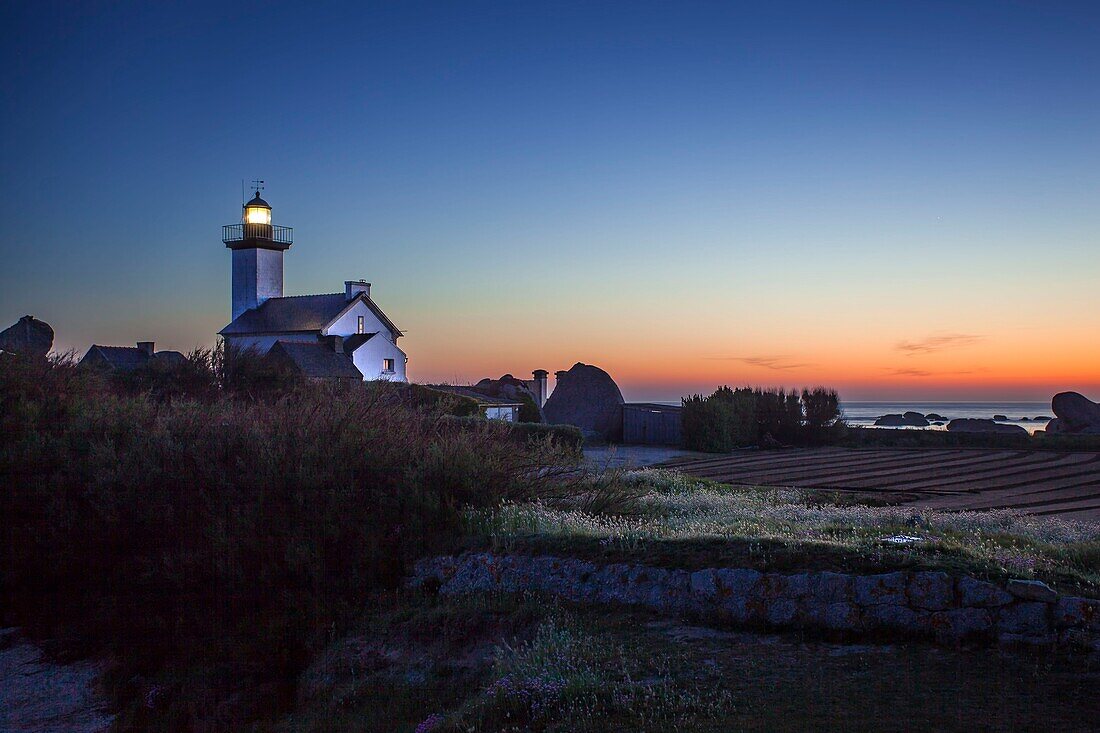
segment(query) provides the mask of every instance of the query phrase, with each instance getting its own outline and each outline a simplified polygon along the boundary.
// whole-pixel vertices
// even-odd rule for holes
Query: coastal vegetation
[[[709,452],[727,452],[737,447],[778,444],[816,444],[835,440],[841,436],[844,426],[839,422],[840,404],[837,392],[821,387],[799,391],[778,389],[742,388],[733,389],[723,385],[709,396],[693,395],[683,398],[682,431],[684,448]]]
[[[844,729],[1013,730],[1047,726],[1076,731],[1093,713],[1094,666],[1084,658],[1058,658],[981,650],[947,650],[919,644],[847,645],[796,635],[767,636],[699,626],[641,609],[581,606],[532,593],[436,596],[402,592],[375,598],[359,624],[331,643],[302,676],[299,708],[276,725],[282,733],[324,733],[335,730],[408,731],[418,733],[496,732],[711,731],[748,730],[789,731]]]
[[[538,441],[548,438],[561,449],[573,451],[579,458],[584,442],[584,437],[580,430],[574,426],[568,425],[549,425],[544,423],[519,421],[521,422],[497,422],[498,429],[508,434],[515,440],[522,442]],[[479,417],[447,415],[444,420],[456,426],[477,427],[486,420]]]
[[[845,423],[838,393],[825,387],[798,390],[720,387],[708,396],[695,394],[683,398],[681,415],[682,445],[685,449],[715,453],[727,453],[737,448],[752,447],[770,448],[785,445],[831,445],[852,447],[946,448],[1002,448],[1028,450],[1100,450],[1100,434],[1043,431],[1031,436],[1024,431],[1008,432],[883,429],[851,426]]]
[[[297,677],[313,654],[359,614],[369,595],[397,585],[413,559],[440,549],[462,532],[462,510],[534,499],[564,481],[577,462],[577,451],[546,434],[515,439],[510,426],[483,420],[454,422],[445,406],[410,405],[407,392],[383,383],[348,389],[286,380],[241,355],[207,352],[189,362],[184,375],[139,375],[125,381],[74,366],[71,359],[43,361],[6,358],[0,373],[0,539],[5,549],[0,565],[4,625],[21,625],[31,634],[60,640],[75,652],[107,656],[116,663],[110,679],[124,729],[235,729],[292,708]]]
[[[1100,593],[1100,526],[1053,517],[1039,517],[1006,510],[975,512],[939,512],[908,506],[873,505],[789,489],[751,489],[735,488],[673,472],[648,469],[623,473],[616,481],[603,477],[590,494],[579,493],[554,502],[507,503],[502,506],[470,509],[464,515],[469,534],[488,547],[586,555],[688,568],[713,566],[716,562],[766,570],[799,569],[876,570],[887,568],[938,568],[990,578],[1029,577],[1088,594]]]
[[[122,730],[405,730],[409,731],[638,730],[811,727],[819,722],[744,680],[783,669],[773,688],[843,698],[841,691],[797,681],[807,650],[723,635],[724,653],[709,640],[731,632],[696,629],[634,609],[592,609],[523,593],[454,599],[402,588],[415,559],[481,547],[690,569],[720,566],[780,571],[827,569],[870,573],[892,568],[935,568],[989,578],[1032,577],[1089,596],[1100,590],[1100,532],[1092,526],[1007,512],[939,513],[779,489],[737,489],[667,471],[590,471],[580,463],[581,434],[576,428],[485,421],[457,399],[383,383],[336,388],[292,378],[244,355],[219,350],[196,353],[180,370],[117,376],[74,368],[72,360],[6,360],[0,374],[0,520],[2,625],[17,625],[65,653],[111,660],[106,680]],[[752,404],[753,421],[739,429],[801,441],[837,429],[831,393],[756,393],[726,390],[712,404]],[[931,654],[912,662],[927,689],[949,689],[950,671]],[[867,661],[867,676],[900,680],[895,658]],[[749,659],[769,659],[774,667],[753,667]],[[734,637],[748,654],[728,653]],[[1043,690],[1063,683],[1043,675]],[[872,706],[891,700],[885,687]]]
[[[870,427],[847,426],[843,431],[838,431],[837,445],[852,447],[942,448],[989,448],[1019,450],[1100,450],[1100,436],[1083,434],[1055,434],[1040,432],[1032,435],[979,432],[949,432],[945,430],[905,429],[885,429]]]

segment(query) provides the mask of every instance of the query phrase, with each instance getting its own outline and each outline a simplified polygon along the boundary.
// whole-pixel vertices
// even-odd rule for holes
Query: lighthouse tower
[[[241,223],[223,226],[223,242],[232,252],[232,320],[236,320],[241,314],[260,305],[270,298],[283,297],[283,253],[290,248],[293,238],[293,228],[272,225],[272,210],[270,205],[259,196],[263,181],[256,181],[254,198],[244,204]]]

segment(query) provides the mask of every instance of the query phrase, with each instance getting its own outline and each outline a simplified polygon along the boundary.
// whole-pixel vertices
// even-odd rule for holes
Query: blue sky
[[[4,3],[0,37],[0,257],[0,321],[32,313],[54,324],[62,348],[150,339],[180,350],[208,343],[227,319],[229,259],[218,228],[239,218],[241,179],[264,178],[277,223],[295,227],[296,243],[287,256],[287,294],[336,291],[351,276],[371,279],[377,300],[403,329],[413,378],[461,380],[590,362],[610,368],[631,398],[666,399],[722,382],[838,384],[850,399],[960,397],[1043,399],[1055,388],[1100,389],[1100,129],[1100,5],[1050,2],[946,3],[69,3]],[[914,355],[898,345],[923,339],[958,346]]]

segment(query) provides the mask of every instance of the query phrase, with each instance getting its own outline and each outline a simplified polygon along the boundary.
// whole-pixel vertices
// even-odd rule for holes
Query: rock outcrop
[[[1048,433],[1089,434],[1100,434],[1100,405],[1075,392],[1064,392],[1056,395],[1052,401],[1052,407],[1056,417],[1049,422],[1046,429]]]
[[[711,621],[761,629],[803,628],[850,634],[884,634],[930,638],[943,643],[979,641],[1035,645],[1058,645],[1100,652],[1100,600],[1061,596],[1039,581],[1009,581],[1006,587],[967,576],[957,578],[940,571],[899,571],[870,575],[823,572],[781,573],[739,568],[710,568],[693,572],[630,564],[602,564],[570,558],[472,553],[419,561],[407,584],[449,595],[490,592],[541,592],[576,602],[637,605],[664,613],[683,614]]]
[[[567,371],[558,372],[555,388],[545,405],[543,411],[548,422],[555,424],[569,424],[580,428],[586,439],[615,442],[622,439],[623,409],[623,397],[616,383],[605,371],[595,366],[578,363]]]
[[[882,427],[928,427],[930,424],[929,420],[923,415],[917,412],[910,411],[902,414],[890,414],[884,415],[875,420],[874,425]]]
[[[951,432],[982,433],[996,433],[1028,436],[1027,430],[1021,426],[1008,424],[1002,424],[989,419],[958,418],[950,421],[947,426],[947,430]]]
[[[27,314],[14,324],[0,333],[0,351],[38,359],[44,359],[52,347],[54,338],[54,331],[50,325]]]

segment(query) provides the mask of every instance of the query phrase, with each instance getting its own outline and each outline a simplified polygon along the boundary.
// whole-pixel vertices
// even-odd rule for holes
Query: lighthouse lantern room
[[[276,226],[272,224],[272,208],[260,195],[262,180],[254,183],[255,194],[252,199],[243,204],[242,220],[239,224],[223,226],[223,242],[232,252],[232,315],[234,319],[249,309],[256,308],[268,299],[283,297],[283,254],[293,243],[293,231],[291,227]]]

